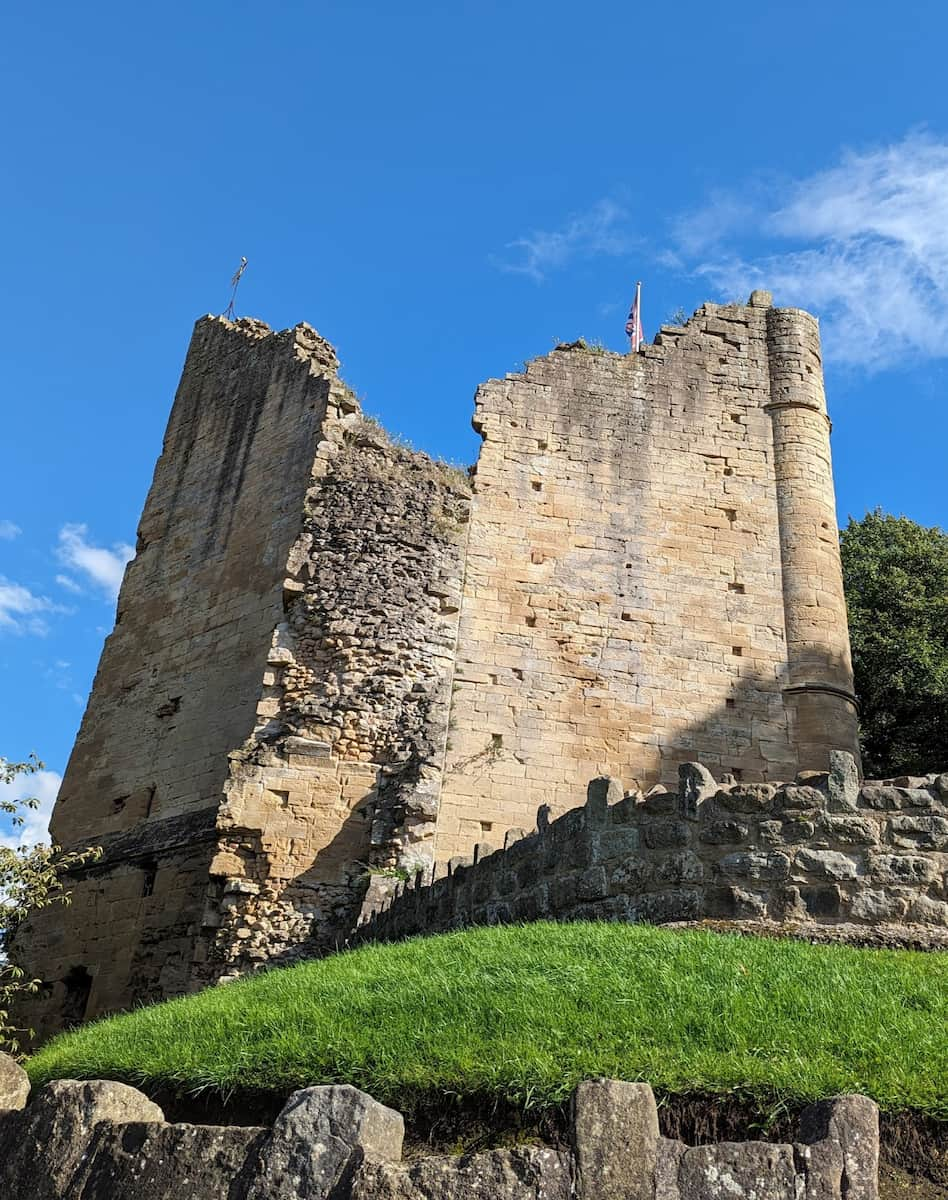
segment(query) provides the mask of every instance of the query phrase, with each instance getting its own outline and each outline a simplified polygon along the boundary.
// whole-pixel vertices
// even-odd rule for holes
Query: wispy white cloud
[[[0,632],[25,633],[43,636],[48,632],[48,624],[41,614],[62,611],[59,607],[47,598],[34,593],[28,588],[0,576]]]
[[[506,255],[493,258],[494,265],[505,271],[523,274],[541,283],[553,271],[563,267],[578,256],[615,256],[627,253],[636,243],[627,228],[629,215],[624,207],[612,199],[602,199],[586,212],[571,216],[561,228],[553,230],[537,230],[514,240],[505,247]]]
[[[22,532],[21,528],[12,521],[7,519],[0,519],[0,540],[12,540],[18,536]]]
[[[79,583],[69,576],[62,574],[57,574],[54,579],[60,586],[74,594],[80,594],[84,591]]]
[[[79,572],[113,600],[117,597],[126,564],[134,554],[133,547],[125,543],[116,543],[110,548],[93,545],[88,539],[88,527],[84,524],[67,524],[60,530],[57,554],[61,562]],[[76,590],[78,586],[75,581],[65,582],[69,577],[57,575],[57,581],[70,590]]]
[[[0,833],[0,845],[11,848],[28,847],[48,840],[48,826],[54,802],[63,778],[55,771],[41,770],[32,775],[18,777],[10,783],[0,783],[0,800],[12,802],[34,796],[40,803],[36,809],[21,808],[19,814],[23,819],[23,825],[13,826],[9,816],[0,817],[3,823]]]
[[[802,306],[821,314],[826,351],[837,361],[876,370],[910,358],[948,357],[948,144],[926,135],[914,134],[893,145],[844,154],[837,166],[801,179],[752,185],[741,198],[717,195],[701,210],[679,218],[675,231],[680,259],[730,297],[763,286],[774,292],[777,303]],[[761,248],[748,253],[748,238]]]

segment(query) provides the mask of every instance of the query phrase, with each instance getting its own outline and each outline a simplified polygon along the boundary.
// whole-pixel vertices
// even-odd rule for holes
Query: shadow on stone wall
[[[462,927],[550,918],[678,923],[712,919],[749,923],[781,930],[875,944],[948,945],[948,902],[944,885],[948,868],[948,774],[890,784],[859,783],[855,760],[847,752],[833,752],[828,772],[804,772],[787,785],[733,780],[720,786],[705,766],[681,764],[677,791],[658,786],[645,795],[624,792],[619,782],[603,777],[591,781],[585,804],[550,822],[549,809],[541,806],[534,832],[509,831],[504,849],[478,845],[469,859],[453,858],[430,884],[420,874],[358,928],[357,942],[382,941]]]

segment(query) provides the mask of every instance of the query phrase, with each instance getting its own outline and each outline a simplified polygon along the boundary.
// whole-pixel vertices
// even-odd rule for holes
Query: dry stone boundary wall
[[[359,928],[359,941],[382,941],[468,926],[553,918],[678,923],[710,919],[771,924],[780,929],[873,944],[948,945],[948,774],[859,785],[855,762],[847,752],[832,752],[829,772],[804,772],[791,784],[729,782],[720,786],[701,764],[683,764],[677,793],[656,787],[646,796],[624,793],[617,781],[601,776],[589,785],[586,805],[549,822],[549,809],[541,806],[535,832],[512,831],[503,850],[481,844],[470,859],[454,858],[429,885],[421,875],[406,884]]]
[[[569,1149],[532,1146],[402,1162],[403,1116],[349,1085],[311,1087],[294,1093],[271,1127],[170,1124],[159,1107],[130,1086],[106,1081],[59,1081],[46,1085],[28,1106],[26,1076],[8,1059],[0,1061],[0,1160],[0,1196],[36,1200],[490,1200],[746,1200],[877,1200],[879,1139],[877,1105],[863,1096],[843,1096],[808,1107],[800,1117],[800,1143],[730,1142],[693,1147],[661,1136],[655,1099],[648,1084],[597,1080],[580,1084],[572,1098]]]

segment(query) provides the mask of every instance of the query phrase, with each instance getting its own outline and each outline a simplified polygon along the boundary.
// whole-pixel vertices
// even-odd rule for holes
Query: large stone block
[[[787,855],[777,851],[767,852],[751,850],[742,852],[735,852],[724,856],[715,865],[715,874],[723,879],[762,881],[779,881],[787,878],[790,870],[790,860]]]
[[[462,1157],[430,1157],[410,1165],[366,1163],[357,1168],[351,1191],[351,1200],[572,1200],[573,1196],[569,1155],[545,1147],[529,1147],[515,1150],[494,1150]]]
[[[659,1139],[657,1108],[651,1088],[645,1084],[603,1080],[591,1080],[580,1084],[574,1091],[571,1103],[572,1137],[575,1160],[577,1200],[652,1200]]]
[[[855,858],[832,850],[802,848],[797,852],[794,862],[794,875],[804,872],[825,879],[836,881],[854,880],[859,872],[859,863]]]
[[[25,1071],[9,1056],[5,1054],[0,1054],[0,1115],[6,1112],[22,1109],[26,1104],[30,1091],[30,1083]]]
[[[799,1148],[805,1176],[805,1200],[878,1200],[879,1131],[878,1108],[872,1100],[862,1095],[844,1095],[809,1106],[801,1116],[800,1126],[802,1139],[808,1144]]]
[[[327,1200],[340,1182],[363,1160],[375,1161],[400,1160],[404,1131],[402,1115],[380,1104],[366,1094],[348,1085],[316,1086],[294,1092],[277,1118],[270,1134],[261,1149],[259,1170],[248,1192],[248,1200],[296,1200],[301,1196],[311,1200]]]
[[[825,804],[823,794],[817,788],[805,785],[788,785],[778,790],[774,800],[774,808],[777,813],[809,814],[823,809]]]
[[[873,845],[879,842],[880,826],[878,822],[870,819],[856,817],[836,816],[828,816],[823,819],[820,828],[830,839],[848,845]]]
[[[133,1123],[118,1125],[109,1122],[98,1125],[86,1161],[77,1173],[62,1200],[241,1200],[246,1195],[266,1133],[263,1128],[153,1123]]]
[[[29,1106],[5,1121],[0,1138],[0,1196],[25,1197],[24,1181],[30,1180],[30,1200],[61,1200],[88,1150],[95,1130],[101,1124],[117,1125],[133,1122],[163,1122],[164,1116],[160,1108],[135,1089],[119,1083],[100,1081],[56,1081],[46,1085]]]
[[[726,789],[720,789],[715,796],[715,804],[729,812],[740,814],[754,814],[770,811],[777,788],[770,784],[760,783],[743,783]]]
[[[608,821],[609,807],[623,800],[623,789],[618,780],[607,776],[601,776],[592,780],[587,787],[587,795],[586,808],[587,822],[590,827],[601,827]]]
[[[715,795],[719,787],[710,772],[701,763],[684,763],[679,766],[679,793],[680,815],[689,820],[697,820],[701,804]]]
[[[829,771],[827,785],[829,810],[837,812],[855,811],[858,805],[859,787],[859,773],[854,756],[847,751],[833,750],[829,754]]]
[[[679,1185],[678,1179],[682,1157],[689,1150],[684,1142],[660,1137],[658,1143],[655,1174],[655,1200],[680,1200]]]
[[[726,1142],[686,1150],[681,1159],[678,1179],[680,1200],[796,1200],[796,1173],[792,1146],[753,1142]]]
[[[944,867],[939,863],[938,856],[924,856],[910,853],[894,854],[881,853],[870,857],[870,873],[873,880],[883,884],[926,885],[936,880],[948,865],[948,859]]]
[[[891,843],[901,848],[940,851],[948,850],[948,818],[933,816],[905,816],[893,816],[889,822]]]

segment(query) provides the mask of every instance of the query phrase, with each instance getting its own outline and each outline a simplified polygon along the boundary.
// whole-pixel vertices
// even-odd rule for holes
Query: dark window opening
[[[732,767],[731,772],[736,782],[741,782],[743,779],[743,769],[736,767]]]
[[[113,814],[117,814],[123,811],[130,796],[126,795],[120,797],[114,798],[112,802]]]
[[[148,897],[153,895],[157,875],[158,865],[156,861],[151,860],[142,864],[143,875],[142,890],[142,897]]]
[[[728,585],[728,590],[732,591],[739,594],[745,594],[745,586],[743,583],[735,582],[730,582]]]
[[[743,648],[739,646],[733,646],[732,649],[732,654],[737,657],[743,656]]]
[[[727,698],[725,701],[726,708],[731,709],[735,708],[737,702],[732,698]]]
[[[63,981],[65,992],[62,1009],[63,1026],[67,1029],[74,1028],[84,1020],[92,987],[92,977],[85,966],[77,966],[70,969]]]

